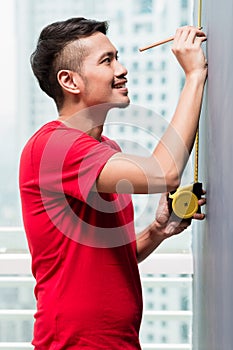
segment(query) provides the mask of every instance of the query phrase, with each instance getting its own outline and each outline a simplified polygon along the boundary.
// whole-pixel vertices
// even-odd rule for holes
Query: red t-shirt
[[[79,130],[67,127],[57,120],[45,125],[32,136],[22,152],[20,164],[20,187],[24,225],[32,258],[32,271],[36,281],[35,294],[37,302],[37,310],[35,317],[33,344],[37,350],[82,349],[135,350],[140,348],[138,337],[142,311],[141,287],[136,256],[136,246],[131,196],[123,194],[103,194],[91,191],[96,179],[107,161],[115,153],[121,151],[116,143],[103,136],[101,143]]]

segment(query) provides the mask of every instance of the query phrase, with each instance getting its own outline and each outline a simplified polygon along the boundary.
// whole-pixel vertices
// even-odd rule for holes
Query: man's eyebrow
[[[105,52],[102,54],[101,55],[99,58],[99,60],[100,60],[107,56],[113,58],[113,57],[117,57],[118,53],[117,49],[116,51],[109,51]]]

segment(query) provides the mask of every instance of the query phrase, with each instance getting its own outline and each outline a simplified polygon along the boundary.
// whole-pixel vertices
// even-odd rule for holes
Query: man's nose
[[[115,64],[115,76],[124,76],[128,74],[128,72],[126,68],[118,61],[116,59]]]

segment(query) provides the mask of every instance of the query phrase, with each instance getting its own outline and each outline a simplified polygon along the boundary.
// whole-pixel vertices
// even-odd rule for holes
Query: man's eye
[[[111,61],[112,60],[108,57],[106,58],[101,62],[104,63],[105,62],[110,63]]]

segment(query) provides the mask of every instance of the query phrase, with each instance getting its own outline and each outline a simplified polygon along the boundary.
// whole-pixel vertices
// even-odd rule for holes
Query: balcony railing
[[[193,269],[192,253],[160,253],[153,254],[139,265],[143,288],[154,287],[167,287],[171,286],[174,287],[185,286],[191,289]],[[23,286],[33,289],[35,282],[31,274],[31,260],[24,242],[21,247],[22,241],[16,244],[17,240],[9,243],[9,235],[7,239],[6,234],[13,235],[14,232],[23,233],[23,228],[0,228],[0,238],[5,237],[1,242],[0,265],[0,288],[11,288]],[[143,322],[170,321],[179,321],[191,323],[192,317],[192,310],[150,310],[144,309]],[[15,321],[20,322],[29,321],[33,322],[34,309],[16,309],[0,309],[0,321]],[[173,343],[142,343],[143,350],[149,349],[160,350],[166,350],[170,349],[175,350],[191,350],[192,346],[188,343],[183,344]],[[33,348],[29,342],[0,342],[0,349],[4,350],[9,349],[15,350],[22,349],[26,350]],[[7,240],[6,248],[4,248],[4,239]],[[15,246],[19,252],[15,251]],[[160,276],[165,274],[165,278]],[[180,277],[181,274],[186,277]]]

